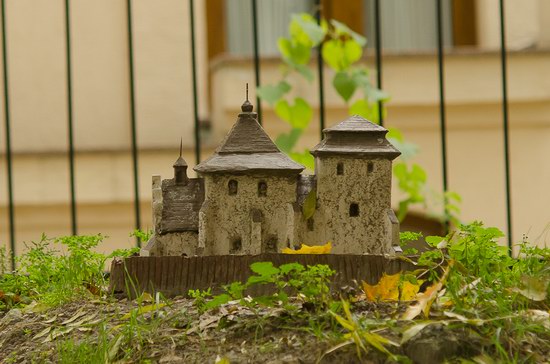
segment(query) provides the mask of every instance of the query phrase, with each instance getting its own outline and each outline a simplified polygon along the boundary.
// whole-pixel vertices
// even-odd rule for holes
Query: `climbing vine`
[[[313,120],[313,108],[304,98],[290,95],[292,89],[291,76],[297,75],[311,83],[314,77],[309,65],[314,49],[322,44],[322,60],[333,71],[332,86],[347,106],[349,115],[357,114],[379,125],[379,104],[389,100],[389,95],[372,84],[369,69],[360,63],[366,43],[366,38],[352,30],[346,25],[336,20],[322,20],[320,26],[310,14],[293,14],[289,27],[289,36],[279,38],[278,47],[284,63],[281,69],[281,79],[276,83],[262,86],[257,91],[260,98],[272,106],[277,116],[289,125],[289,131],[279,135],[275,142],[278,147],[296,161],[310,169],[314,169],[314,160],[308,150],[298,150],[298,141]],[[401,132],[394,128],[389,128],[388,139],[402,152],[402,156],[394,165],[393,174],[404,197],[399,204],[398,217],[402,222],[412,204],[426,204],[426,172],[422,167],[410,161],[417,151],[417,147],[405,141]],[[443,195],[445,207],[451,206],[451,214],[447,208],[444,220],[455,219],[458,208],[454,203],[459,199],[449,200]],[[382,116],[387,112],[383,108]]]

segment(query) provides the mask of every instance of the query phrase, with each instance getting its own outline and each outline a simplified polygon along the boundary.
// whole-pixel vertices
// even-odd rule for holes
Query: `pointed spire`
[[[244,103],[242,104],[241,108],[242,112],[246,112],[249,113],[253,111],[253,105],[250,103],[248,93],[248,83],[246,83],[246,99]]]
[[[181,184],[186,185],[188,181],[187,172],[187,168],[188,166],[186,162],[183,158],[182,156],[183,150],[183,138],[181,138],[180,141],[180,150],[179,157],[176,161],[173,166],[174,170],[175,183],[177,184]]]

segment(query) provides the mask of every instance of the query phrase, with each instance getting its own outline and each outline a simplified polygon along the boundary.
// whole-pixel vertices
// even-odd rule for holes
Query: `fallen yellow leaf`
[[[384,273],[379,282],[375,285],[370,285],[366,282],[362,282],[363,289],[368,300],[373,302],[384,301],[398,301],[396,300],[407,301],[414,300],[422,282],[421,279],[415,284],[403,279],[401,273],[397,273],[392,275],[388,275]]]
[[[431,306],[436,299],[439,293],[445,284],[451,269],[454,264],[454,260],[450,260],[448,265],[439,281],[427,288],[426,291],[417,295],[418,302],[414,305],[410,306],[404,314],[402,319],[407,320],[412,320],[416,317],[421,313],[424,313],[425,318],[429,316]]]
[[[284,248],[282,251],[283,254],[329,254],[331,251],[332,246],[331,242],[327,242],[325,245],[319,246],[309,246],[305,244],[301,244],[301,248],[297,250],[295,250],[288,248]]]

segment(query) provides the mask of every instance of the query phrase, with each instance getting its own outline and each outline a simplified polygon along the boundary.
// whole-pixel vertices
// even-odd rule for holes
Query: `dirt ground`
[[[219,308],[200,314],[190,299],[176,298],[164,306],[151,308],[154,303],[112,299],[75,302],[50,310],[31,305],[23,309],[11,309],[0,318],[0,363],[58,363],[63,362],[60,353],[64,343],[78,344],[85,342],[96,344],[103,336],[114,363],[262,363],[266,364],[287,363],[379,363],[394,362],[374,349],[358,357],[355,344],[338,347],[344,340],[342,327],[317,327],[312,315],[299,315],[300,310],[308,309],[298,305],[297,317],[288,317],[288,311],[281,308],[250,309],[235,302],[224,305]],[[481,349],[491,343],[467,330],[433,324],[404,345],[390,348],[394,354],[403,355],[402,362],[437,363],[450,359],[450,362],[460,362],[458,358],[471,358],[481,353]],[[354,306],[354,314],[367,320],[377,320],[397,311],[395,306],[362,302]],[[403,328],[399,322],[389,319],[387,327],[376,331],[394,342],[400,342]],[[550,347],[546,352],[539,352],[532,362],[544,362],[544,357],[550,357]],[[96,362],[75,358],[73,362]]]

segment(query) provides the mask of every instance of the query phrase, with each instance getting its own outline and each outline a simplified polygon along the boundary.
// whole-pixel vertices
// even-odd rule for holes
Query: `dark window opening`
[[[278,240],[277,236],[273,235],[271,235],[267,237],[268,238],[264,241],[263,248],[263,253],[277,253],[278,247]]]
[[[359,216],[359,205],[357,203],[353,203],[350,205],[349,212],[350,217],[355,217]]]
[[[258,183],[258,196],[261,197],[266,197],[267,195],[267,183],[264,181],[262,181]]]
[[[307,227],[308,231],[314,231],[314,220],[311,218],[310,217],[307,221]]]
[[[238,182],[235,180],[230,180],[228,183],[228,194],[231,195],[236,195],[238,190]]]
[[[241,251],[242,247],[242,242],[241,238],[234,238],[231,243],[231,246],[229,252],[231,254],[239,253]]]
[[[372,173],[374,169],[374,165],[373,162],[368,162],[367,165],[367,170],[370,174],[371,171]]]
[[[343,162],[339,162],[337,165],[337,175],[343,175],[344,173],[344,166]]]
[[[252,221],[256,223],[259,223],[263,221],[263,216],[262,212],[258,209],[253,209],[251,213],[252,215]]]

